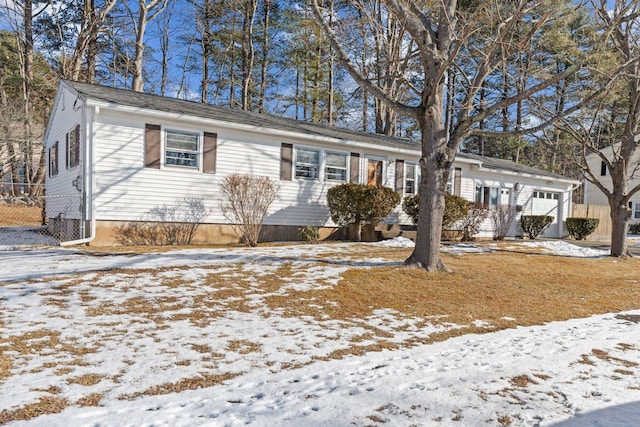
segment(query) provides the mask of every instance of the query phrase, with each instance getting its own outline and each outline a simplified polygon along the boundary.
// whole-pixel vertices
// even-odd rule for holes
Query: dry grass
[[[162,395],[172,393],[176,393],[187,390],[193,390],[215,386],[242,374],[243,373],[232,373],[212,374],[206,373],[197,377],[184,379],[175,383],[167,383],[152,387],[146,391],[120,396],[120,400],[133,400],[141,396]]]
[[[539,383],[532,379],[527,375],[521,375],[513,377],[509,380],[512,385],[522,388],[526,388],[529,384],[533,384],[535,385]]]
[[[443,321],[466,325],[477,319],[487,321],[493,330],[523,325],[541,324],[547,322],[640,308],[640,287],[636,283],[640,260],[584,259],[510,253],[496,253],[477,256],[444,256],[446,262],[456,272],[430,274],[420,269],[408,267],[380,267],[366,270],[353,269],[346,272],[337,287],[310,291],[291,291],[286,294],[266,297],[268,307],[290,316],[312,316],[318,319],[355,320],[371,316],[376,309],[392,309],[407,316],[427,319],[433,323]],[[470,332],[481,332],[486,328],[470,327],[464,330],[456,330],[430,337],[435,341]]]
[[[3,205],[0,205],[0,226],[40,226],[42,222],[42,208],[35,206],[4,205]]]
[[[203,267],[202,282],[196,284],[181,278],[188,266],[153,269],[101,271],[93,279],[98,286],[113,286],[112,279],[133,284],[142,276],[167,290],[129,298],[121,304],[98,301],[86,287],[86,280],[79,275],[41,294],[46,297],[46,303],[63,308],[78,296],[89,316],[124,315],[153,320],[155,325],[141,324],[140,334],[171,326],[171,322],[186,320],[199,327],[209,325],[229,312],[252,312],[258,310],[266,316],[276,312],[279,316],[314,319],[319,322],[344,321],[345,327],[356,326],[367,331],[351,338],[344,347],[313,360],[326,360],[442,340],[472,332],[483,332],[640,308],[639,259],[584,259],[500,251],[490,254],[458,256],[443,254],[444,262],[456,272],[431,274],[419,269],[395,265],[365,269],[355,267],[345,272],[337,286],[317,281],[321,286],[303,290],[290,288],[291,283],[308,276],[307,269],[331,262],[332,253],[313,257],[308,265],[284,261],[274,269],[270,266],[265,274],[256,274],[254,269],[245,271],[243,264],[233,265],[221,272]],[[63,341],[58,332],[43,328],[19,335],[10,336],[0,342],[20,355],[70,353],[76,360],[51,367],[56,375],[67,375],[73,372],[72,366],[87,366],[82,356],[99,349],[83,347],[68,339]],[[411,319],[415,328],[430,324],[455,323],[462,327],[403,342],[394,341],[393,331],[379,329],[366,323],[379,310],[392,310],[399,319]],[[59,411],[69,405],[99,405],[102,395],[92,394],[70,403],[58,396],[42,398],[39,402],[0,413],[0,423]],[[198,376],[156,386],[120,398],[131,399],[144,395],[156,395],[213,386],[242,373],[205,372]],[[332,254],[341,259],[364,260],[374,258],[401,261],[410,254],[407,250],[363,246],[359,251]],[[581,364],[603,360],[616,366],[619,375],[630,375],[637,366],[598,350],[582,357]],[[262,351],[260,342],[231,340],[224,351],[245,355]],[[189,347],[202,355],[202,361],[182,360],[175,364],[183,366],[225,356],[215,353],[209,345],[194,343]],[[95,385],[105,377],[95,373],[62,379],[69,384]],[[546,378],[534,374],[515,377],[509,380],[512,386],[524,388]],[[14,360],[0,351],[0,381],[11,375]],[[304,364],[293,361],[279,363],[279,370],[298,368]],[[637,345],[620,343],[617,348],[622,351],[638,351]],[[190,292],[189,298],[182,299],[181,289]],[[487,326],[472,324],[477,320],[485,321]],[[141,248],[140,252],[148,253],[150,248]],[[116,327],[116,323],[98,325]],[[114,336],[122,333],[114,327]],[[509,425],[506,417],[500,424]]]
[[[0,424],[4,424],[16,420],[28,420],[42,415],[60,413],[70,404],[66,399],[58,397],[51,397],[47,396],[34,403],[26,405],[14,410],[3,410],[0,414]]]
[[[70,342],[65,342],[60,339],[60,332],[46,329],[41,329],[18,335],[10,336],[7,341],[10,343],[12,350],[24,355],[27,354],[49,352],[67,352],[73,355],[80,356],[87,354],[96,352],[96,349],[87,347],[77,346]]]
[[[7,378],[11,376],[11,370],[13,367],[13,361],[11,357],[5,354],[1,348],[0,350],[0,382]]]
[[[637,367],[639,366],[638,363],[619,358],[614,357],[610,355],[605,351],[598,349],[593,349],[591,354],[598,359],[613,364],[621,365],[628,368]]]
[[[72,384],[76,384],[86,386],[92,386],[98,384],[106,376],[95,374],[87,374],[76,377],[67,379],[67,383]]]
[[[103,395],[98,393],[94,393],[87,396],[81,398],[76,401],[76,405],[81,406],[100,406],[100,402],[103,397]]]

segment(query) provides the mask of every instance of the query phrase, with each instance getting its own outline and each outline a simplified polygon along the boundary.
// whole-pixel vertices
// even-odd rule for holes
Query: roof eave
[[[419,156],[420,150],[374,144],[364,142],[319,135],[311,135],[298,132],[289,131],[262,126],[258,126],[201,117],[188,114],[181,114],[152,109],[128,106],[114,103],[94,98],[88,97],[86,100],[87,105],[90,106],[108,109],[113,111],[146,115],[151,115],[171,119],[184,120],[196,123],[204,123],[218,127],[264,134],[267,132],[273,135],[295,138],[307,141],[319,143],[329,143],[337,145],[370,149],[380,151],[391,151],[413,156]]]
[[[519,176],[541,180],[546,181],[550,183],[556,182],[560,182],[568,184],[573,185],[581,184],[581,181],[569,178],[561,178],[553,176],[543,175],[537,175],[524,172],[513,171],[502,169],[497,169],[480,166],[478,170],[486,172],[495,173],[500,173],[506,175]]]

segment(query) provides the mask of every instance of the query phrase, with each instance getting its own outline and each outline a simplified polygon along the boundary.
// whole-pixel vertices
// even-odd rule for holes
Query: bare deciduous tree
[[[137,19],[135,29],[136,36],[135,51],[134,68],[132,86],[133,91],[141,92],[143,88],[143,62],[145,46],[144,39],[147,23],[164,11],[167,5],[167,0],[139,0],[138,4]]]
[[[610,209],[612,225],[611,238],[611,255],[617,257],[629,255],[626,237],[628,220],[632,217],[629,202],[634,195],[640,191],[640,185],[630,186],[631,180],[640,176],[640,145],[638,141],[640,132],[640,34],[637,29],[640,22],[640,2],[617,0],[613,3],[593,0],[592,3],[599,31],[606,36],[607,44],[598,61],[594,63],[589,82],[589,87],[595,87],[601,95],[579,113],[563,121],[557,126],[560,130],[568,133],[582,145],[584,177],[606,195]],[[586,162],[586,157],[594,153],[606,166],[607,173],[603,177],[599,170],[592,170]]]
[[[541,93],[551,86],[579,71],[588,57],[581,51],[569,59],[573,64],[562,71],[541,64],[535,76],[529,77],[522,87],[516,87],[506,96],[483,99],[483,103],[478,102],[483,82],[501,72],[502,65],[517,58],[523,50],[530,49],[540,40],[540,34],[556,13],[567,13],[565,9],[559,9],[556,1],[511,1],[458,2],[454,0],[429,1],[383,0],[384,13],[402,22],[406,31],[402,61],[410,61],[413,66],[411,71],[398,77],[412,96],[406,101],[396,99],[383,87],[361,73],[348,46],[356,42],[348,36],[357,32],[348,30],[349,24],[343,17],[355,14],[354,9],[370,13],[367,4],[360,2],[348,3],[333,19],[340,20],[336,27],[344,29],[339,33],[330,27],[326,9],[322,10],[317,0],[313,0],[314,11],[342,64],[358,84],[399,114],[413,118],[421,130],[422,154],[421,158],[420,211],[424,213],[418,226],[415,250],[406,261],[431,271],[448,270],[440,258],[440,242],[445,190],[455,155],[464,139],[474,134],[483,134],[478,125],[484,119],[500,113],[504,108]],[[447,75],[452,71],[456,73],[458,81],[455,105],[448,130],[444,116]]]
[[[221,188],[224,198],[221,207],[223,215],[229,220],[236,231],[241,235],[244,242],[249,246],[253,247],[257,246],[261,228],[270,206],[277,196],[279,185],[268,177],[239,174],[227,175],[222,181]]]

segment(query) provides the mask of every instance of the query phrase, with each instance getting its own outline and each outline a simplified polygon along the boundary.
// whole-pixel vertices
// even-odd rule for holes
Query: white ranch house
[[[418,182],[419,143],[409,140],[326,126],[255,113],[77,82],[61,81],[45,135],[48,165],[46,188],[47,196],[83,194],[75,205],[48,203],[46,213],[50,224],[60,235],[79,236],[72,243],[112,244],[118,242],[117,229],[124,224],[150,220],[149,211],[191,197],[202,199],[210,211],[198,230],[193,243],[225,243],[239,240],[221,212],[220,180],[232,172],[267,176],[279,182],[280,192],[265,221],[263,240],[296,240],[299,226],[312,225],[322,227],[324,238],[337,230],[330,218],[325,196],[329,187],[345,182],[368,183],[392,187],[404,196],[415,193]],[[521,214],[546,214],[556,218],[544,237],[560,238],[565,234],[564,221],[571,211],[571,194],[578,181],[508,161],[458,153],[451,176],[450,191],[469,200],[478,200],[490,205],[507,204],[517,206]],[[411,225],[399,206],[384,222],[388,224]],[[487,220],[479,237],[492,237],[491,224]],[[521,235],[517,224],[512,227],[510,236]]]

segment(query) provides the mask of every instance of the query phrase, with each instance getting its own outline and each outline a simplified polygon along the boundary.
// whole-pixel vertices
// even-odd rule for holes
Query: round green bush
[[[586,218],[570,217],[566,219],[567,233],[572,237],[577,240],[583,240],[589,235],[594,232],[597,227],[599,223],[599,219],[595,218]]]

